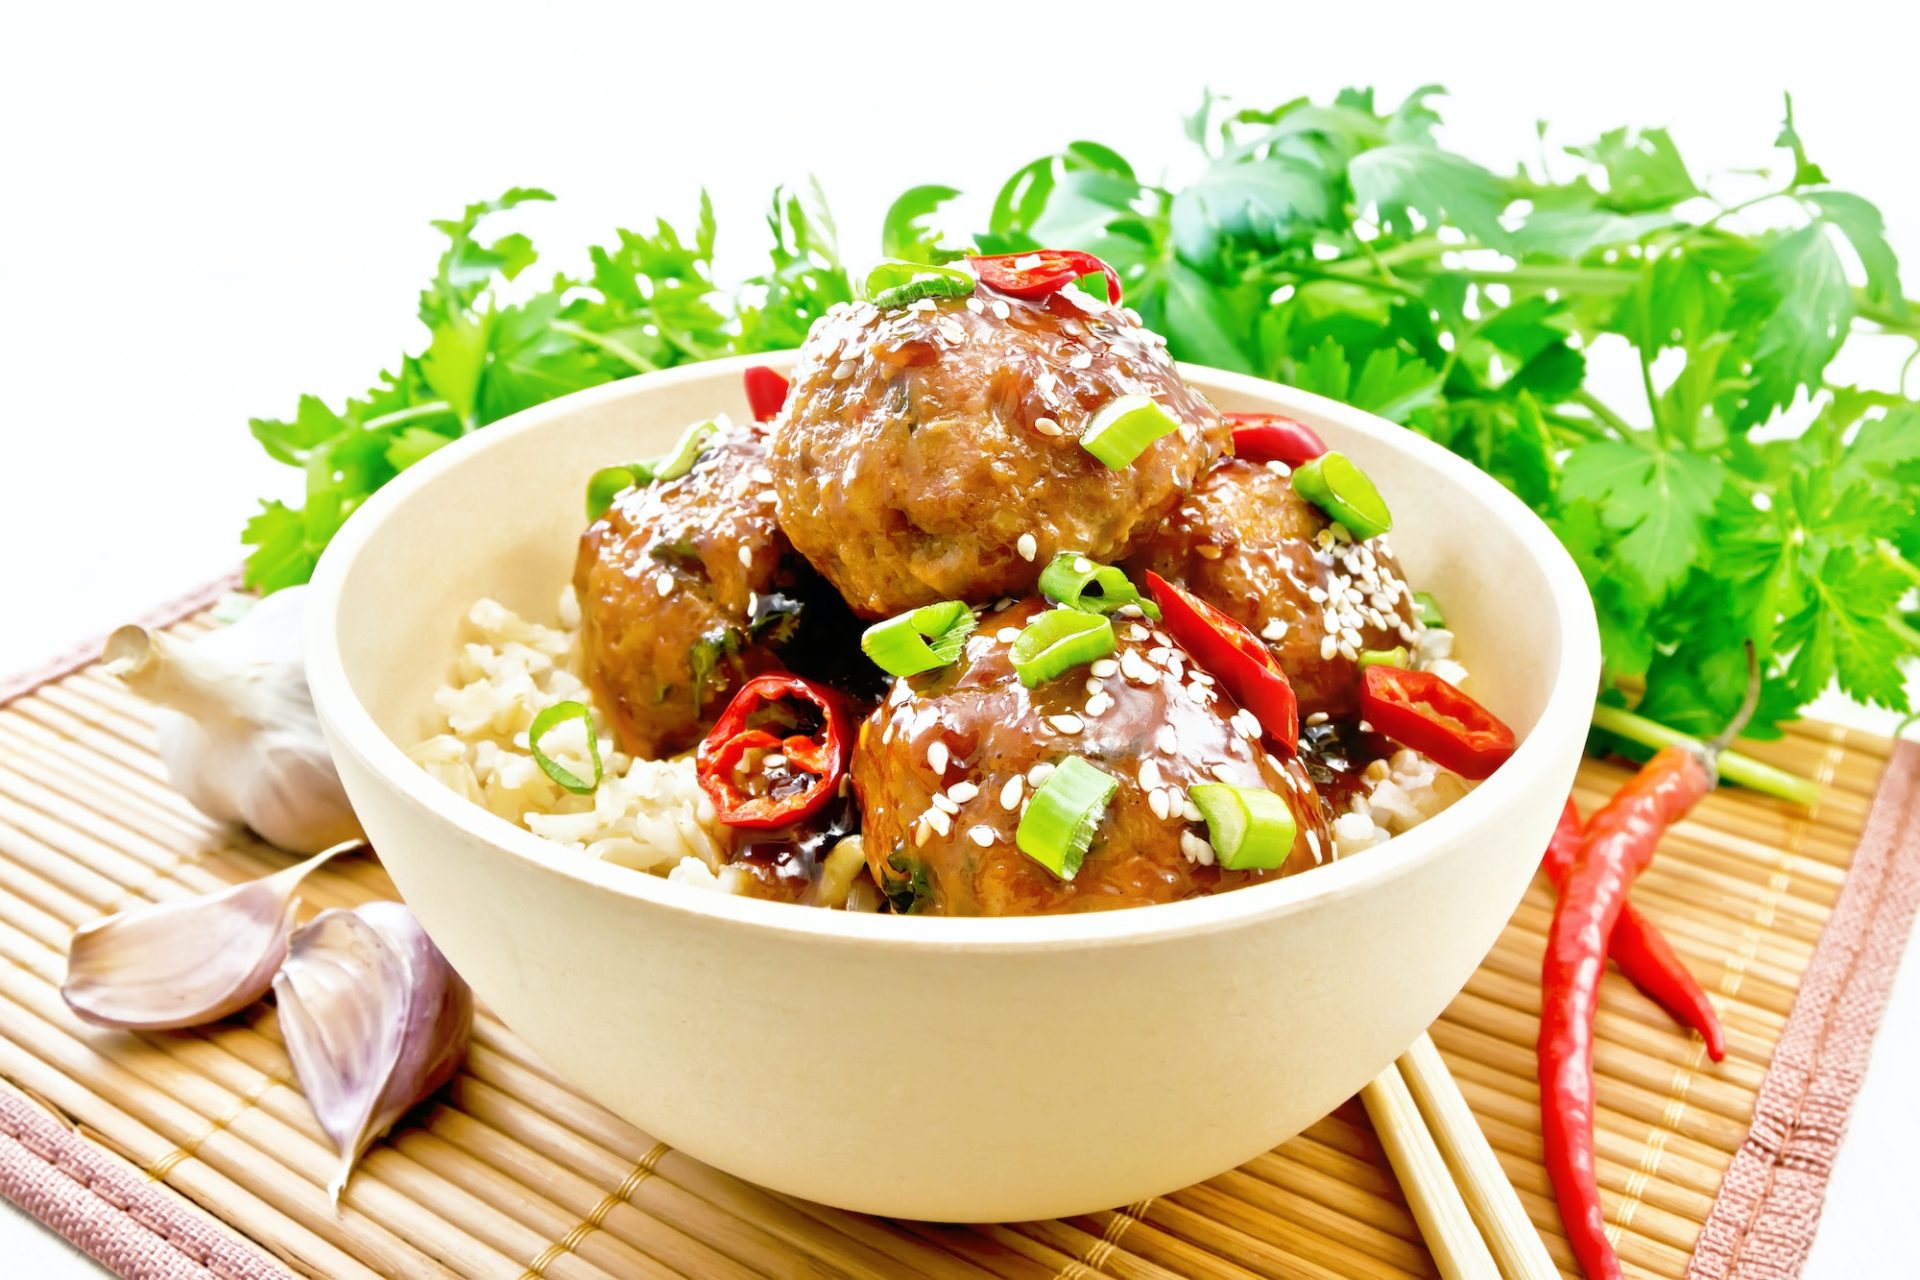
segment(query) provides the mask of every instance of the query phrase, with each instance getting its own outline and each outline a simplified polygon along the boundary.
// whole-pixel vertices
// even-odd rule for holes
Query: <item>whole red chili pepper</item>
[[[1709,998],[1659,929],[1628,900],[1608,940],[1607,955],[1638,989],[1661,1006],[1677,1023],[1699,1033],[1713,1062],[1725,1058],[1725,1034]],[[1541,864],[1556,889],[1563,889],[1569,871],[1584,839],[1580,818],[1573,800],[1569,798]]]
[[[1451,683],[1431,672],[1382,664],[1367,667],[1362,678],[1360,705],[1362,718],[1378,732],[1433,759],[1438,764],[1471,780],[1490,776],[1517,749],[1514,734],[1497,716]]]
[[[744,388],[755,422],[768,422],[777,416],[787,397],[790,383],[785,378],[767,366],[749,366],[743,373]]]
[[[1004,294],[1027,299],[1045,298],[1090,274],[1105,275],[1109,304],[1118,305],[1122,297],[1121,283],[1114,269],[1098,257],[1081,251],[1042,249],[1022,253],[970,257],[968,261],[982,285]]]
[[[734,697],[695,752],[698,783],[714,803],[719,820],[731,826],[759,829],[783,827],[817,812],[832,799],[845,772],[850,743],[847,732],[847,718],[837,693],[796,676],[768,673],[748,681]],[[804,716],[818,721],[817,730],[781,735],[750,723],[757,714],[780,728],[798,728],[801,717],[782,710],[781,703],[798,703]],[[750,751],[763,753],[751,780],[743,777],[740,771]]]
[[[1222,416],[1232,428],[1233,455],[1254,462],[1279,461],[1290,467],[1296,467],[1328,452],[1328,447],[1318,434],[1304,424],[1279,415],[1256,413],[1229,413]]]
[[[1599,1197],[1593,1147],[1594,1086],[1592,1072],[1593,1028],[1608,942],[1620,918],[1631,882],[1649,863],[1661,834],[1710,791],[1715,782],[1707,764],[1690,748],[1669,746],[1656,754],[1592,819],[1557,902],[1543,961],[1543,1005],[1537,1046],[1545,1159],[1572,1250],[1590,1280],[1621,1276],[1619,1261],[1605,1235],[1605,1217]]]
[[[1298,752],[1298,701],[1288,678],[1268,647],[1240,622],[1150,570],[1145,575],[1150,594],[1161,609],[1163,626],[1200,666],[1218,680],[1241,706],[1251,711],[1274,742],[1290,754]]]

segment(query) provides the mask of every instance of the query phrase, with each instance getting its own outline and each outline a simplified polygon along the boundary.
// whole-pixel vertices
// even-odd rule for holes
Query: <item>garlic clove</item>
[[[328,1190],[336,1202],[361,1154],[413,1107],[452,1077],[464,1056],[473,1016],[472,993],[402,903],[382,901],[323,912],[295,933],[287,956],[273,983],[282,1034],[301,1087],[343,1160]]]
[[[97,1026],[164,1031],[222,1019],[264,996],[288,948],[298,887],[305,876],[336,854],[359,845],[349,841],[265,877],[200,897],[139,907],[81,925],[72,936],[62,997],[78,1017]]]

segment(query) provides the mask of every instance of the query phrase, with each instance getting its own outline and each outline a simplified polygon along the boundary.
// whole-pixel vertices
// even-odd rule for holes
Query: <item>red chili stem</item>
[[[1593,1144],[1594,1088],[1592,1066],[1594,1023],[1608,943],[1626,905],[1628,887],[1650,861],[1661,834],[1711,790],[1712,780],[1692,751],[1677,747],[1661,750],[1593,816],[1556,905],[1543,962],[1543,1006],[1537,1047],[1545,1160],[1571,1248],[1589,1280],[1611,1280],[1622,1275],[1619,1261],[1605,1234],[1605,1218],[1598,1191]]]
[[[1724,1031],[1709,997],[1657,926],[1628,901],[1608,940],[1608,956],[1640,991],[1662,1007],[1680,1025],[1700,1034],[1712,1061],[1723,1061],[1725,1054]],[[1570,797],[1541,864],[1556,889],[1561,889],[1582,842],[1583,832],[1576,806]]]

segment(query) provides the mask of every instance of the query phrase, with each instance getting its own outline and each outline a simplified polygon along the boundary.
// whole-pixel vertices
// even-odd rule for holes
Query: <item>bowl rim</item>
[[[595,404],[639,396],[682,382],[725,380],[750,365],[789,366],[797,353],[785,351],[703,361],[582,390],[527,409],[439,450],[391,480],[348,518],[319,560],[305,607],[307,677],[317,712],[332,734],[332,745],[413,805],[496,852],[652,908],[853,947],[914,947],[945,951],[1012,953],[1148,943],[1174,936],[1206,934],[1279,918],[1367,890],[1434,858],[1526,790],[1559,783],[1554,744],[1586,733],[1600,662],[1598,628],[1588,588],[1569,554],[1536,513],[1482,470],[1419,434],[1351,406],[1255,376],[1188,364],[1179,367],[1206,394],[1242,395],[1335,423],[1446,475],[1520,536],[1542,568],[1562,637],[1560,668],[1534,728],[1508,762],[1455,805],[1361,857],[1337,860],[1305,873],[1224,893],[1122,910],[1015,917],[920,917],[905,923],[885,914],[844,912],[722,893],[584,857],[488,811],[436,781],[383,732],[353,689],[337,639],[339,602],[369,541],[385,520],[417,494],[474,456]]]

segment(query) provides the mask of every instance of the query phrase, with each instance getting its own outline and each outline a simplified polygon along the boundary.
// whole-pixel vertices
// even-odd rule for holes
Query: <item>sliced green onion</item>
[[[720,423],[716,418],[690,425],[677,442],[673,450],[655,465],[652,478],[656,480],[674,480],[688,473],[720,428]]]
[[[1435,597],[1428,592],[1415,592],[1413,596],[1416,619],[1422,626],[1436,628],[1445,626],[1445,619]]]
[[[1128,605],[1138,606],[1146,616],[1157,620],[1161,616],[1159,608],[1151,599],[1142,595],[1121,569],[1095,562],[1080,553],[1062,552],[1056,555],[1039,577],[1039,589],[1043,595],[1070,608],[1084,612],[1110,614]]]
[[[1207,783],[1190,787],[1187,793],[1208,824],[1210,842],[1220,866],[1229,870],[1276,869],[1283,865],[1292,850],[1297,832],[1297,822],[1283,797],[1263,788]]]
[[[1345,455],[1337,452],[1328,452],[1294,469],[1291,482],[1295,491],[1326,513],[1329,518],[1343,524],[1356,540],[1364,540],[1389,531],[1392,522],[1389,509],[1375,486],[1362,470]]]
[[[1179,429],[1181,423],[1171,412],[1147,396],[1134,394],[1117,397],[1097,411],[1078,441],[1083,448],[1111,469],[1117,470],[1128,466],[1154,441]]]
[[[884,261],[874,267],[867,277],[866,292],[876,306],[882,308],[901,307],[924,298],[969,296],[977,284],[969,273],[956,267],[898,261]]]
[[[1095,661],[1114,652],[1117,643],[1110,621],[1104,616],[1067,609],[1056,609],[1041,614],[1028,623],[1011,645],[1011,659],[1021,683],[1031,689],[1077,666]]]
[[[586,494],[586,510],[589,521],[598,520],[611,505],[615,497],[631,488],[650,483],[654,474],[651,464],[639,462],[608,467],[595,471],[589,479]]]
[[[528,730],[528,748],[539,767],[555,783],[569,792],[577,794],[591,794],[602,780],[603,770],[590,708],[578,701],[563,701],[549,706],[536,715]],[[576,718],[583,722],[593,772],[592,781],[583,780],[550,757],[541,748],[540,743],[547,733],[561,724]]]
[[[1396,646],[1390,649],[1376,650],[1364,650],[1359,654],[1358,665],[1362,668],[1380,665],[1404,668],[1408,666],[1409,655],[1405,646]]]
[[[977,619],[969,607],[962,601],[944,601],[904,612],[867,628],[859,639],[862,651],[877,665],[893,676],[908,676],[951,664],[959,655],[968,635],[977,627]]]
[[[1016,844],[1019,850],[1061,879],[1071,881],[1076,876],[1118,783],[1116,778],[1075,755],[1061,759],[1029,800],[1016,830]]]

